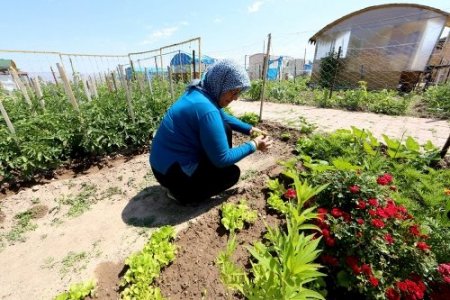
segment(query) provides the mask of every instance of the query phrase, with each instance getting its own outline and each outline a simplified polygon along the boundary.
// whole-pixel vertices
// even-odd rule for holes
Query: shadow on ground
[[[192,219],[206,212],[212,208],[224,202],[234,193],[234,189],[229,190],[195,207],[191,206],[183,206],[172,200],[166,196],[166,190],[159,185],[154,185],[144,189],[131,199],[122,212],[122,219],[126,224],[139,227],[153,227],[167,225],[175,225],[183,223]]]

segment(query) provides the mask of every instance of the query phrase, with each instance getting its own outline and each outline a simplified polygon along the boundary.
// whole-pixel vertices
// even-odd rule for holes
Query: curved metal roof
[[[403,7],[409,7],[427,10],[441,14],[447,17],[446,26],[450,26],[450,13],[428,6],[416,4],[400,3],[393,3],[391,4],[387,4],[372,6],[362,9],[346,15],[336,20],[329,24],[324,27],[310,38],[309,41],[311,43],[315,43],[318,37],[323,33],[331,28],[348,19],[354,16],[364,13],[368,11],[384,8],[389,8],[394,7],[392,8]]]

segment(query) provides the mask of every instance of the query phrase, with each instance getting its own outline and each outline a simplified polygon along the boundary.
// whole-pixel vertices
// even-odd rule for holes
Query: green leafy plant
[[[242,120],[242,121],[252,125],[257,125],[259,122],[259,116],[257,114],[253,113],[246,113],[239,117],[239,119]]]
[[[317,230],[318,227],[308,222],[316,218],[317,214],[313,212],[314,207],[303,209],[306,202],[320,192],[325,187],[313,188],[305,182],[300,181],[298,175],[291,170],[287,170],[285,175],[289,177],[294,181],[293,185],[296,189],[285,190],[282,184],[277,180],[270,181],[268,185],[272,192],[272,197],[276,197],[282,202],[281,196],[289,199],[284,207],[287,226],[286,231],[276,228],[267,227],[268,232],[265,236],[265,243],[258,241],[248,249],[252,257],[250,274],[232,262],[232,255],[236,248],[236,240],[235,235],[230,239],[226,250],[219,255],[217,262],[221,271],[221,280],[230,288],[238,292],[248,299],[324,299],[322,294],[311,288],[316,281],[324,274],[318,271],[321,266],[313,262],[319,256],[318,244],[321,239],[314,239],[314,234],[304,234],[308,230]]]
[[[424,94],[423,98],[425,103],[428,107],[428,110],[434,114],[440,117],[444,117],[446,118],[450,117],[450,83],[445,84],[433,86],[428,88]]]
[[[174,260],[176,252],[176,247],[171,242],[175,235],[175,231],[173,227],[169,226],[164,226],[153,233],[150,239],[141,251],[128,257],[124,263],[129,267],[122,280],[121,285],[124,289],[121,293],[121,299],[129,300],[134,299],[163,299],[160,290],[150,285],[159,274],[162,268]]]
[[[221,216],[222,214],[221,222],[225,228],[233,234],[237,230],[242,230],[245,224],[251,224],[255,222],[257,218],[257,211],[253,210],[249,208],[245,199],[242,199],[238,204],[228,203],[223,204],[221,210]]]
[[[53,299],[55,300],[80,300],[84,299],[89,296],[94,296],[95,288],[95,282],[93,281],[87,281],[89,282],[75,284],[69,287],[69,290],[60,294]]]

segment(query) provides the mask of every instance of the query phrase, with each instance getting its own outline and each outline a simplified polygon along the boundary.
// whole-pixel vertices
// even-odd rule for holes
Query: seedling
[[[58,295],[53,299],[55,300],[80,300],[84,299],[88,296],[94,296],[95,285],[95,281],[87,281],[89,282],[75,284],[71,286],[70,286],[68,291]]]
[[[223,204],[221,209],[222,217],[221,221],[225,228],[232,234],[237,230],[243,229],[245,223],[252,224],[256,221],[257,217],[257,212],[249,208],[245,199],[242,199],[239,204],[227,203]]]

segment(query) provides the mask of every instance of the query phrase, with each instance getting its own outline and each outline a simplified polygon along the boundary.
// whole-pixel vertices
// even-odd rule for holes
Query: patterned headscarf
[[[226,59],[215,63],[208,69],[203,79],[200,83],[200,87],[204,89],[215,101],[218,101],[222,93],[231,90],[236,89],[240,89],[244,91],[250,88],[250,80],[247,73],[245,69],[236,62],[231,60]]]

